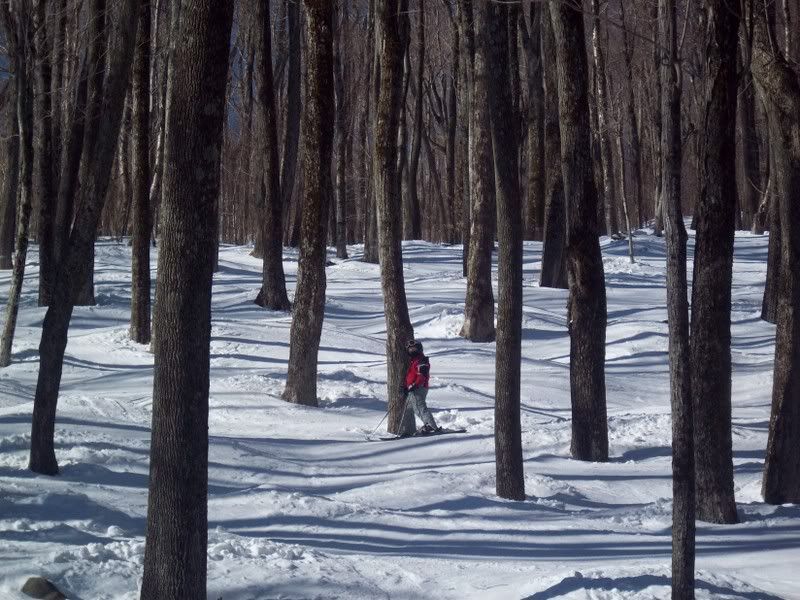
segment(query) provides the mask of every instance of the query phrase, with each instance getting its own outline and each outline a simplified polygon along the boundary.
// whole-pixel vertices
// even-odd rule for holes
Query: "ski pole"
[[[374,434],[389,414],[388,408],[382,419],[371,433],[366,436],[368,438]],[[409,394],[407,392],[404,396],[404,403],[403,410],[401,415],[405,415],[406,409],[407,409],[408,399]]]

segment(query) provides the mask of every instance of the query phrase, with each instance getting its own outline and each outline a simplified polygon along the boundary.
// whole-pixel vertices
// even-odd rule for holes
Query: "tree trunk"
[[[614,182],[612,150],[608,114],[608,98],[605,58],[600,39],[600,13],[599,0],[592,0],[593,22],[592,39],[594,63],[597,122],[601,156],[606,231],[609,236],[618,233],[618,225],[616,215],[616,198]]]
[[[346,102],[345,91],[345,81],[347,77],[346,65],[343,57],[345,36],[342,25],[348,22],[348,4],[345,0],[342,4],[342,14],[341,19],[336,18],[340,25],[334,41],[334,75],[336,99],[336,186],[335,219],[337,259],[348,259],[347,246],[347,191],[346,156],[349,134],[347,124],[347,116],[350,108]]]
[[[486,31],[479,31],[475,28],[475,51],[472,82],[469,162],[472,215],[464,322],[460,335],[473,342],[488,342],[495,339],[494,309],[494,297],[492,287],[492,256],[494,244],[496,209],[495,186],[495,169],[493,161],[493,147],[489,90],[492,64],[487,62],[489,55],[486,46],[478,52],[478,37],[482,36],[484,47],[488,44]],[[480,6],[476,3],[472,7],[473,14],[482,13],[482,21],[487,22],[485,6]]]
[[[708,2],[709,12],[706,57],[706,73],[709,83],[706,89],[704,180],[705,185],[695,211],[696,229],[695,264],[692,291],[691,335],[692,387],[695,422],[695,452],[698,519],[719,523],[734,523],[738,521],[734,496],[731,418],[731,344],[730,323],[735,203],[736,195],[735,172],[736,65],[739,17],[723,0]]]
[[[7,96],[5,114],[3,151],[6,157],[6,173],[3,179],[2,196],[0,200],[2,211],[0,215],[0,270],[11,270],[13,265],[12,261],[14,250],[18,200],[20,148],[18,111],[17,110],[17,85],[14,77],[10,77],[6,89]]]
[[[567,289],[566,210],[561,162],[561,146],[559,116],[559,106],[555,40],[549,12],[545,4],[541,11],[542,53],[544,80],[544,136],[545,208],[544,235],[540,287],[546,287]]]
[[[286,100],[286,119],[282,145],[280,185],[283,220],[291,229],[292,223],[290,210],[295,184],[295,179],[300,131],[300,119],[303,112],[301,89],[301,25],[299,8],[300,3],[295,0],[284,0],[287,6],[289,49]]]
[[[47,2],[43,0],[35,0],[33,11],[35,69],[33,120],[35,130],[34,141],[33,188],[38,201],[39,215],[38,237],[39,241],[39,306],[47,306],[52,296],[53,277],[55,268],[54,259],[54,229],[55,199],[53,191],[53,176],[52,169],[55,155],[52,143],[52,111],[50,45],[50,38],[54,36],[47,23]]]
[[[765,199],[769,206],[769,232],[767,266],[765,286],[762,302],[761,319],[772,324],[777,324],[777,309],[779,301],[779,290],[783,265],[781,257],[782,239],[782,229],[779,192],[776,188],[777,182],[777,169],[775,151],[770,147],[769,151],[770,175],[765,193]]]
[[[526,77],[528,96],[527,125],[527,178],[525,222],[525,239],[543,241],[545,203],[544,198],[545,185],[544,152],[544,101],[542,57],[541,48],[541,25],[542,3],[531,3],[531,25],[529,34],[523,15],[520,28],[526,61]]]
[[[597,196],[592,173],[588,98],[589,80],[585,46],[583,15],[575,5],[550,0],[550,13],[556,42],[561,130],[561,156],[565,197],[569,203],[567,211],[567,253],[570,294],[568,312],[570,339],[570,377],[573,421],[571,451],[573,458],[581,460],[604,461],[608,460],[608,445],[604,367],[606,324],[606,297],[603,266],[597,231]]]
[[[79,173],[79,187],[88,176],[88,171],[92,169],[91,161],[98,138],[98,124],[103,108],[102,103],[103,87],[106,74],[106,63],[105,56],[109,47],[106,17],[107,9],[107,0],[91,0],[91,10],[89,32],[91,42],[88,55],[88,78],[86,119]],[[83,278],[74,296],[75,305],[90,306],[95,305],[94,286],[94,242],[83,257],[87,264],[81,270]]]
[[[513,8],[488,4],[475,9],[476,41],[476,70],[482,62],[488,74],[488,96],[492,125],[491,129],[496,179],[499,244],[498,270],[499,282],[495,399],[495,434],[496,490],[499,497],[520,501],[525,499],[520,417],[520,390],[522,299],[522,235],[523,231],[518,167],[515,113],[509,81],[509,69],[514,63],[505,59],[510,38],[506,21]]]
[[[461,66],[460,71],[462,75],[459,82],[458,115],[458,136],[461,184],[460,188],[461,198],[462,275],[467,278],[469,267],[469,255],[471,244],[471,225],[473,208],[470,171],[471,157],[471,149],[474,76],[474,34],[472,0],[460,0],[457,5]]]
[[[181,44],[176,48],[170,86],[170,102],[173,109],[168,120],[163,189],[162,245],[159,253],[157,302],[154,312],[155,327],[160,331],[154,359],[153,408],[146,542],[141,598],[206,598],[208,455],[209,348],[211,329],[211,297],[217,196],[219,192],[221,147],[233,4],[211,0],[197,0],[183,4],[179,29]]]
[[[365,221],[365,233],[363,261],[374,264],[379,263],[378,222],[376,199],[376,187],[377,189],[374,152],[372,158],[369,171],[371,193],[367,197]],[[379,43],[377,36],[377,8],[374,4],[380,0],[371,0],[370,5],[370,20],[374,37],[371,50],[370,85],[367,92],[372,100],[371,109],[368,113],[372,134],[370,142],[371,147],[374,148],[374,140],[376,128],[377,100],[379,92],[380,78]]]
[[[741,56],[746,51],[749,55],[749,49],[744,48],[748,44],[741,40],[739,53],[742,77],[741,88],[738,93],[737,125],[740,139],[738,144],[739,152],[738,166],[740,174],[737,179],[739,183],[738,192],[738,202],[742,217],[742,226],[747,229],[751,229],[754,233],[761,233],[755,219],[758,208],[759,191],[761,184],[759,178],[759,164],[760,160],[755,118],[755,96],[753,80],[748,68],[751,59]]]
[[[417,189],[418,181],[419,165],[421,150],[423,102],[423,80],[425,60],[425,27],[424,10],[418,10],[419,19],[417,31],[418,35],[418,48],[417,67],[414,85],[412,87],[416,92],[413,122],[413,139],[407,174],[407,196],[406,209],[404,213],[403,238],[417,240],[421,238],[421,223],[420,206]]]
[[[379,49],[380,73],[378,85],[373,153],[381,274],[387,332],[387,393],[389,408],[389,432],[403,434],[413,430],[414,424],[410,411],[404,411],[404,395],[399,390],[404,384],[404,377],[408,359],[405,346],[414,336],[408,312],[404,282],[401,237],[401,200],[398,196],[397,149],[397,134],[401,107],[403,70],[402,65],[404,39],[407,34],[407,0],[376,0],[376,45]]]
[[[149,198],[150,170],[149,158],[150,152],[150,58],[151,36],[151,10],[150,0],[142,0],[138,18],[137,45],[133,67],[131,96],[133,135],[132,143],[133,197],[132,276],[130,337],[133,341],[143,344],[149,344],[151,337],[150,315],[151,311],[150,237],[152,222]]]
[[[261,232],[260,236],[263,248],[262,287],[255,301],[258,305],[271,310],[287,311],[291,308],[287,293],[283,265],[282,210],[278,149],[277,122],[274,83],[272,67],[272,48],[269,0],[251,0],[250,6],[254,21],[254,42],[258,62],[255,72],[258,118],[261,126],[258,138],[258,153],[262,160],[263,170],[258,191],[262,217]]]
[[[765,99],[770,136],[770,145],[774,162],[771,171],[775,180],[775,194],[772,201],[779,206],[781,236],[779,289],[777,307],[777,324],[772,406],[762,491],[765,502],[772,504],[800,503],[800,314],[800,206],[796,200],[800,195],[800,85],[796,73],[770,42],[775,38],[763,11],[757,10],[754,15],[754,39],[751,69],[760,94]]]
[[[29,469],[38,473],[52,475],[58,472],[54,449],[54,428],[58,395],[69,324],[77,295],[90,273],[97,226],[106,197],[122,115],[133,55],[139,1],[120,3],[118,12],[110,21],[114,24],[116,40],[106,60],[108,67],[107,85],[102,89],[101,110],[95,125],[97,129],[94,149],[86,159],[87,168],[75,203],[80,209],[76,214],[67,246],[57,266],[52,300],[45,315],[39,348],[40,365],[34,402]]]
[[[32,62],[30,37],[30,21],[22,14],[13,15],[9,9],[8,4],[4,2],[0,6],[5,36],[9,47],[11,76],[15,78],[17,129],[19,133],[21,158],[20,195],[13,264],[11,287],[6,307],[5,322],[0,345],[0,367],[7,367],[11,361],[11,354],[26,264],[32,203],[32,179],[34,158],[33,139],[33,93],[32,84],[26,65]]]
[[[290,337],[290,352],[286,385],[282,397],[289,402],[317,407],[317,359],[324,315],[326,280],[325,268],[328,214],[332,185],[330,168],[333,148],[333,132],[331,126],[335,119],[332,40],[333,10],[329,0],[304,0],[307,59],[305,74],[306,103],[303,111],[301,161],[303,184],[303,198],[300,254]]]
[[[456,88],[460,83],[460,73],[459,54],[460,50],[459,31],[457,27],[453,27],[453,39],[452,44],[453,52],[451,68],[451,80],[447,92],[447,119],[446,124],[447,128],[446,159],[446,193],[447,227],[443,237],[445,241],[452,244],[456,242],[456,210],[463,200],[462,198],[457,198],[456,187],[457,117],[457,105]]]
[[[636,217],[634,221],[637,228],[644,224],[644,214],[642,205],[644,193],[641,163],[641,143],[635,113],[634,83],[635,79],[632,66],[633,56],[633,50],[630,39],[634,36],[626,26],[625,11],[625,2],[620,4],[623,48],[625,62],[625,71],[627,95],[625,105],[625,119],[630,135],[628,143],[631,160],[633,187],[630,192],[635,198],[633,203],[636,207]],[[627,195],[622,195],[624,200]]]
[[[663,122],[661,145],[664,151],[663,183],[666,247],[667,251],[667,301],[669,336],[670,391],[672,422],[673,523],[672,530],[672,599],[685,600],[694,598],[695,530],[695,483],[693,435],[693,408],[691,394],[690,347],[689,332],[689,309],[687,291],[687,238],[681,207],[681,105],[682,82],[677,48],[676,5],[674,0],[659,0],[659,43],[666,55],[660,69],[661,87],[665,94],[660,103]]]
[[[662,134],[662,119],[660,107],[660,101],[662,94],[661,80],[658,75],[662,64],[660,44],[653,44],[653,64],[656,75],[655,79],[656,89],[652,102],[654,102],[655,108],[653,112],[655,123],[655,133],[653,145],[653,165],[654,173],[653,212],[654,216],[653,227],[655,236],[661,236],[663,232],[662,172],[662,150],[661,146]],[[652,21],[658,23],[658,17],[659,3],[653,2],[651,10]]]

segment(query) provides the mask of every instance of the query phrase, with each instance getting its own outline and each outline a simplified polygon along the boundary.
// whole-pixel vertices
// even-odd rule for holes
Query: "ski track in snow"
[[[386,410],[385,324],[378,266],[359,262],[363,247],[350,247],[352,258],[328,267],[328,296],[319,359],[319,409],[291,405],[279,400],[286,377],[290,316],[263,310],[251,303],[260,285],[261,266],[248,247],[223,246],[214,285],[211,353],[208,580],[209,599],[304,598],[644,599],[669,597],[671,485],[664,241],[643,230],[635,237],[637,264],[628,263],[626,241],[602,240],[608,292],[607,381],[611,461],[603,465],[570,460],[569,345],[565,317],[566,291],[538,288],[542,244],[525,243],[522,420],[527,501],[504,501],[494,495],[493,426],[495,344],[471,344],[459,338],[465,290],[460,247],[413,242],[403,244],[410,318],[432,361],[430,404],[440,425],[469,429],[464,435],[365,444]],[[97,244],[95,277],[98,306],[75,308],[66,355],[56,428],[57,457],[63,473],[52,479],[26,471],[32,401],[38,368],[37,351],[44,309],[36,307],[37,251],[31,248],[12,365],[0,373],[0,598],[23,598],[19,590],[26,577],[44,574],[74,599],[137,599],[144,549],[153,358],[148,349],[128,340],[130,248],[106,239]],[[741,523],[732,527],[698,523],[697,597],[763,600],[800,597],[800,507],[763,505],[760,489],[769,413],[775,327],[759,320],[768,238],[737,233],[733,298],[733,402],[735,482]],[[289,291],[295,287],[296,251],[285,251]],[[0,273],[0,302],[6,303],[10,274]]]

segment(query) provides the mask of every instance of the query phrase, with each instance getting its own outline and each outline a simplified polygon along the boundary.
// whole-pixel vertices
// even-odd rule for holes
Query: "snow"
[[[611,460],[606,464],[583,463],[569,459],[570,423],[565,291],[538,288],[542,244],[525,243],[522,420],[527,500],[521,503],[499,499],[494,494],[493,430],[494,344],[471,344],[459,338],[465,289],[461,271],[461,246],[404,243],[405,273],[412,322],[433,363],[429,402],[440,425],[469,429],[462,435],[368,443],[364,437],[376,428],[386,408],[385,324],[378,266],[360,262],[361,246],[350,247],[353,257],[328,268],[328,299],[320,352],[319,409],[294,406],[279,400],[286,376],[290,316],[261,310],[251,302],[260,286],[261,266],[246,247],[223,246],[214,285],[211,360],[208,581],[210,599],[305,598],[647,599],[669,597],[671,486],[664,242],[641,230],[636,237],[637,264],[628,263],[626,241],[602,240],[608,290],[607,379]],[[38,367],[37,349],[44,310],[36,307],[37,251],[32,247],[12,365],[0,374],[0,598],[16,599],[27,576],[45,575],[73,599],[137,599],[144,547],[153,358],[148,349],[128,340],[130,248],[106,239],[97,245],[96,307],[75,309],[66,356],[56,429],[57,456],[63,473],[52,479],[26,471],[31,409]],[[769,415],[775,328],[759,320],[768,238],[737,233],[733,298],[733,431],[736,493],[742,523],[729,527],[698,522],[697,598],[800,599],[800,506],[765,506],[759,494]],[[295,287],[295,253],[287,250],[285,264],[290,292]],[[9,273],[0,273],[0,290],[7,295]]]

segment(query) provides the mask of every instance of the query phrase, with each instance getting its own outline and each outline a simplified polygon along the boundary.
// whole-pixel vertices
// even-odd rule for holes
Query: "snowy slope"
[[[285,380],[290,318],[253,305],[262,269],[246,247],[223,247],[214,286],[211,367],[209,542],[209,598],[309,598],[644,599],[669,597],[670,525],[670,429],[663,240],[642,233],[635,239],[639,263],[629,265],[624,242],[603,241],[609,308],[607,367],[611,461],[607,464],[585,464],[569,459],[568,339],[565,327],[565,291],[538,288],[542,244],[526,244],[522,415],[527,501],[502,501],[494,495],[493,431],[494,344],[472,344],[458,338],[465,289],[459,248],[407,242],[405,275],[412,322],[432,361],[430,403],[440,424],[468,428],[466,435],[367,444],[366,440],[385,412],[384,318],[378,266],[359,263],[360,247],[350,248],[355,258],[328,268],[328,299],[320,355],[319,410],[293,406],[278,399]],[[34,476],[26,470],[31,402],[37,374],[37,349],[43,310],[36,307],[37,254],[32,250],[12,367],[0,371],[0,598],[23,598],[18,591],[27,576],[43,574],[76,599],[136,598],[144,545],[153,355],[127,339],[130,248],[106,240],[97,247],[96,307],[76,309],[71,329],[57,419],[57,454],[63,475],[53,478]],[[736,490],[742,524],[731,527],[698,523],[698,598],[800,598],[800,508],[764,506],[759,495],[769,411],[775,328],[759,320],[768,238],[737,234],[733,298],[734,436]],[[289,292],[295,285],[295,255],[286,251]],[[6,303],[9,274],[0,275],[1,302]]]

